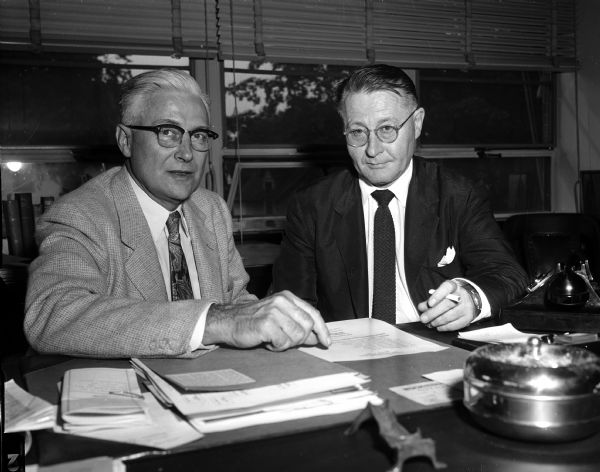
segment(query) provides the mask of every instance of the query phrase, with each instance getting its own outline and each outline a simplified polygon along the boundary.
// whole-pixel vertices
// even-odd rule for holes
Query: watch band
[[[476,311],[475,317],[479,316],[481,312],[482,308],[482,301],[480,296],[477,290],[470,284],[466,282],[459,280],[454,280],[454,282],[468,292],[475,307]]]

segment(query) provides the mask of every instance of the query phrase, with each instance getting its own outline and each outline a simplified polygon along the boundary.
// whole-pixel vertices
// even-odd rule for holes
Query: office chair
[[[592,216],[578,213],[529,213],[510,216],[504,223],[503,228],[505,236],[515,252],[517,258],[532,280],[556,267],[557,263],[576,265],[581,261],[588,259],[591,272],[597,282],[600,278],[600,221]]]
[[[28,269],[27,265],[21,264],[15,265],[0,265],[0,300],[2,304],[0,319],[0,360],[4,360],[11,355],[23,354],[27,351],[28,345],[23,330],[23,325],[25,310],[25,299],[27,287],[28,273]]]

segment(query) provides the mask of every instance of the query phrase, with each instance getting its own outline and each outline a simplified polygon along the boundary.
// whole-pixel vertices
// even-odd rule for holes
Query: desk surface
[[[398,356],[381,360],[347,363],[348,366],[371,375],[374,385],[384,396],[395,399],[395,410],[406,412],[399,415],[400,422],[410,431],[420,429],[424,437],[431,437],[436,443],[438,459],[448,464],[446,471],[509,472],[576,472],[600,470],[600,434],[575,442],[556,444],[530,443],[510,440],[484,431],[473,422],[460,402],[442,408],[422,410],[410,407],[388,390],[389,386],[421,381],[422,366],[445,368],[452,368],[468,355],[468,351],[452,348],[430,358],[432,354],[412,356]],[[255,431],[219,433],[168,453],[158,453],[127,462],[127,471],[168,471],[195,470],[201,463],[203,469],[214,471],[327,471],[386,471],[394,462],[393,452],[388,448],[380,437],[373,422],[366,422],[355,435],[345,436],[344,431],[356,413],[337,418],[334,422],[309,422],[302,425],[270,425],[258,436]],[[121,456],[144,450],[140,447],[99,441],[42,431],[35,434],[41,464],[65,460],[66,453],[72,459],[103,455]],[[57,374],[64,366],[87,360],[41,356],[28,359],[23,365],[23,373],[42,368],[56,369]],[[450,344],[456,335],[428,330],[420,325],[403,325],[404,329],[425,337]],[[433,466],[424,458],[415,458],[405,463],[404,472],[433,471]]]

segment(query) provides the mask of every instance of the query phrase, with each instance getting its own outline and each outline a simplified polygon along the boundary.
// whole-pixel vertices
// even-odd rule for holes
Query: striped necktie
[[[172,301],[184,300],[189,299],[194,299],[186,260],[181,245],[179,229],[181,214],[177,211],[170,213],[166,225],[169,233],[168,240],[168,244],[170,265],[171,277],[171,297]]]

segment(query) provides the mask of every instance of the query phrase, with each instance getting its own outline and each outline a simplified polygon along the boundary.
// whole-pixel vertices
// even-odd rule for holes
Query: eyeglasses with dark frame
[[[400,125],[396,126],[388,124],[381,126],[373,130],[366,128],[359,128],[351,129],[345,132],[344,133],[348,145],[352,147],[359,147],[368,143],[369,138],[371,131],[374,131],[374,133],[381,142],[386,143],[392,143],[397,139],[399,131],[408,121],[420,107],[418,105]]]
[[[219,137],[218,133],[205,127],[199,127],[188,131],[177,125],[173,124],[162,124],[153,126],[127,125],[123,124],[128,128],[138,130],[151,131],[155,133],[157,137],[158,144],[163,147],[168,148],[178,147],[182,143],[183,136],[186,132],[190,134],[192,148],[197,151],[207,151],[209,148],[209,139],[215,139]]]

